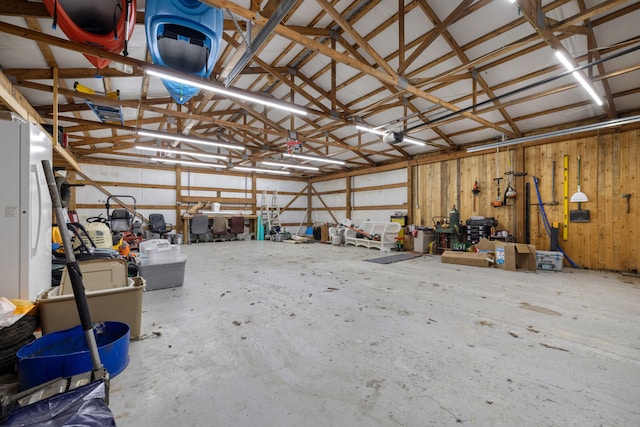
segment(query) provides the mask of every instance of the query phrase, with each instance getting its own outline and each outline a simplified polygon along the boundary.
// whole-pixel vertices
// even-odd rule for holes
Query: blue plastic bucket
[[[48,334],[20,348],[17,353],[18,363],[18,373],[21,391],[57,378],[93,371],[93,367],[83,328],[79,325],[73,328]],[[125,369],[129,361],[128,353],[130,336],[129,326],[125,323],[108,321],[94,324],[93,329],[101,361],[111,378],[116,376]]]

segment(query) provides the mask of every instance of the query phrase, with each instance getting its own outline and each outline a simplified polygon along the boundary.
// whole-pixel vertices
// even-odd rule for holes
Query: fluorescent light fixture
[[[404,136],[403,138],[403,142],[405,142],[421,146],[425,146],[427,144],[424,142],[419,140]]]
[[[602,101],[591,85],[587,82],[579,71],[574,71],[574,67],[572,63],[567,59],[561,51],[556,49],[555,51],[555,55],[568,71],[571,71],[574,78],[578,81],[594,100],[599,106],[603,105]]]
[[[184,150],[169,149],[165,148],[136,145],[136,149],[148,151],[163,152],[163,153],[184,155],[201,157],[228,161],[229,159],[227,156],[214,154],[202,153],[194,151]]]
[[[301,169],[304,170],[319,171],[319,168],[317,167],[303,165],[293,164],[281,162],[265,161],[261,161],[261,165],[273,166],[287,168]]]
[[[329,163],[334,164],[343,165],[347,162],[340,160],[328,158],[319,157],[292,153],[294,154],[285,154],[285,156],[289,156],[289,157],[303,160],[314,161]]]
[[[252,102],[287,111],[300,115],[307,115],[307,111],[289,104],[269,100],[259,97],[252,96],[244,94],[238,91],[230,90],[217,85],[210,81],[206,81],[195,78],[190,78],[180,77],[173,74],[148,69],[145,70],[146,74],[168,80],[196,87],[233,98],[237,98],[248,102]]]
[[[599,96],[592,87],[584,78],[579,71],[574,71],[572,74],[575,79],[581,83],[581,84],[584,88],[599,106],[603,106],[603,103]]]
[[[509,140],[502,141],[490,144],[468,148],[466,152],[474,152],[514,145],[526,142],[553,137],[592,131],[611,127],[615,127],[633,123],[640,122],[640,115],[639,115],[629,117],[620,119],[615,119],[600,123],[586,125],[568,129],[550,132],[547,133]]]
[[[573,71],[574,67],[568,60],[560,50],[555,50],[555,55],[568,71]]]
[[[280,170],[276,170],[259,168],[249,167],[239,166],[235,166],[234,165],[233,170],[248,172],[270,173],[274,174],[289,175],[290,173],[291,172]]]
[[[390,132],[391,131],[385,130],[381,130],[373,128],[369,128],[364,126],[359,125],[355,125],[356,129],[366,132],[368,132],[383,136],[384,136]],[[425,146],[427,144],[426,143],[413,138],[407,137],[403,135],[403,142],[405,142],[421,146]]]
[[[202,138],[198,138],[179,134],[174,134],[145,130],[137,130],[137,135],[169,140],[174,141],[179,141],[188,143],[197,144],[214,147],[219,147],[237,150],[244,150],[245,147],[233,144],[214,141]]]
[[[225,168],[226,168],[226,165],[209,163],[205,163],[182,160],[163,158],[152,158],[152,160],[165,163],[178,164],[193,166],[200,167]]]
[[[355,128],[361,131],[372,133],[383,136],[389,132],[385,130],[381,130],[373,128],[369,128],[364,126],[358,125],[356,125]]]

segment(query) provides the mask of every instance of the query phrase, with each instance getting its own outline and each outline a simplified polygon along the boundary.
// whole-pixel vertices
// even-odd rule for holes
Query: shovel
[[[571,222],[590,222],[590,210],[583,210],[581,206],[582,202],[588,202],[588,198],[586,194],[581,191],[581,158],[582,157],[578,156],[578,175],[577,192],[572,195],[570,199],[571,203],[578,203],[578,210],[571,210],[569,214],[569,218]]]

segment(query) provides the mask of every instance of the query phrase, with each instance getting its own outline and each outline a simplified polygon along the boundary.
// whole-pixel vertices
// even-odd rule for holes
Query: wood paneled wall
[[[577,191],[578,154],[581,158],[581,188],[590,201],[582,204],[581,208],[590,211],[590,223],[569,222],[566,242],[561,236],[560,245],[573,261],[586,268],[622,271],[637,271],[640,261],[640,245],[637,240],[640,230],[640,218],[638,214],[640,191],[638,180],[640,131],[635,131],[611,133],[530,148],[526,149],[526,163],[533,174],[540,177],[543,203],[551,199],[551,161],[556,160],[556,174],[561,177],[556,183],[556,193],[563,197],[562,179],[564,154],[569,156],[569,185],[568,198]],[[549,220],[559,222],[562,229],[563,209],[561,205],[546,207]],[[536,229],[532,235],[534,244],[542,249],[548,248],[548,240],[542,231],[540,238]],[[578,209],[578,204],[569,202],[569,210]],[[627,201],[623,196],[631,193],[627,214]]]
[[[499,152],[486,152],[472,156],[413,166],[414,198],[413,223],[431,226],[433,216],[447,216],[454,204],[459,211],[462,222],[472,216],[496,217],[499,229],[507,230],[523,243],[526,235],[525,212],[525,187],[528,182],[530,189],[530,208],[529,235],[531,243],[541,250],[549,250],[550,243],[539,207],[533,177],[537,177],[544,210],[550,223],[557,223],[560,235],[560,246],[577,265],[591,269],[637,272],[640,264],[640,214],[640,187],[638,176],[640,169],[640,130],[598,134],[582,138],[526,147],[504,148]],[[582,156],[581,187],[590,200],[582,205],[582,209],[590,210],[590,223],[568,222],[567,240],[563,240],[564,196],[564,172],[563,159],[568,156],[568,198],[577,191],[578,155]],[[490,205],[497,197],[496,180],[499,175],[504,178],[500,184],[502,198],[510,176],[517,193],[516,200],[508,199],[507,206],[496,208]],[[472,190],[477,179],[480,190],[474,201]],[[526,172],[527,176],[505,175],[508,170],[520,173]],[[631,194],[628,214],[625,194]],[[569,203],[569,210],[579,209],[577,203]]]
[[[454,205],[458,211],[463,221],[473,216],[495,217],[498,221],[498,229],[507,230],[515,235],[516,230],[516,202],[508,198],[506,206],[498,208],[491,206],[491,202],[498,198],[495,178],[499,176],[503,178],[500,182],[500,200],[504,201],[504,193],[506,189],[509,175],[505,175],[508,165],[508,155],[512,157],[511,164],[515,171],[519,166],[514,164],[515,150],[501,152],[456,159],[435,163],[422,165],[415,167],[414,181],[416,185],[416,206],[414,220],[417,224],[432,226],[434,217],[443,216],[448,216]],[[477,180],[480,192],[474,196],[472,191]],[[524,178],[511,176],[515,188],[516,181]]]

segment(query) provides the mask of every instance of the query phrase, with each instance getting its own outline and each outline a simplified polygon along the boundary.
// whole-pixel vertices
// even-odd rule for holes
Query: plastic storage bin
[[[536,251],[536,270],[561,271],[562,269],[564,256],[562,252],[556,251]]]
[[[167,258],[167,260],[155,258],[153,259],[140,257],[136,258],[139,275],[146,279],[146,291],[169,288],[178,287],[183,285],[185,272],[186,260],[186,255],[179,254],[171,258]]]
[[[130,328],[130,339],[139,338],[141,329],[142,296],[145,285],[144,279],[138,276],[131,279],[132,285],[122,287],[86,292],[91,318],[94,322],[103,321],[116,321],[128,324]],[[58,295],[59,287],[52,287],[37,299],[36,304],[39,310],[43,334],[49,334],[56,331],[67,329],[80,324],[80,321],[73,294]]]

